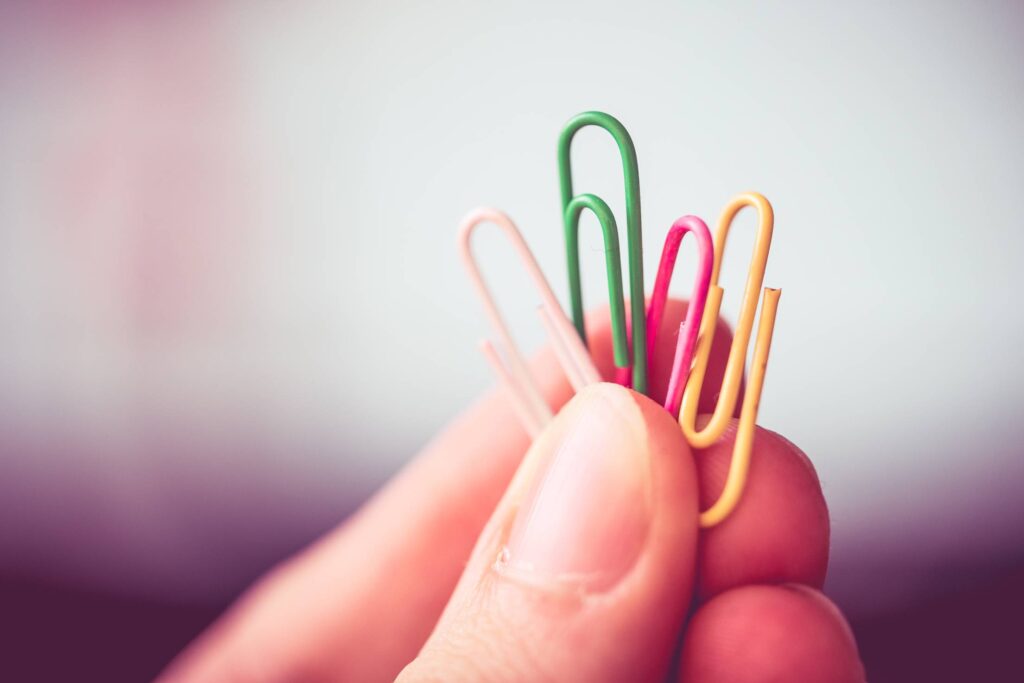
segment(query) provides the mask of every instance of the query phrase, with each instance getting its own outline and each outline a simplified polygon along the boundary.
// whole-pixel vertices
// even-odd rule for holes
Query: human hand
[[[601,384],[580,392],[530,448],[502,396],[488,396],[457,420],[356,515],[318,543],[268,575],[166,671],[161,681],[389,681],[401,671],[399,681],[662,681],[677,654],[678,680],[705,683],[756,681],[861,681],[865,679],[852,636],[839,611],[819,592],[827,565],[828,517],[818,480],[807,457],[784,438],[759,427],[744,499],[729,519],[713,529],[698,530],[696,513],[720,492],[731,456],[732,434],[694,456],[673,419],[652,401],[615,385]],[[537,361],[551,403],[561,406],[571,393],[549,357]],[[706,386],[716,388],[730,340],[724,331],[717,334]],[[598,364],[608,371],[609,340],[601,323],[591,341]],[[678,326],[685,305],[671,303],[665,324]],[[655,372],[672,353],[668,340],[651,361]],[[664,393],[663,376],[652,377],[653,396]]]

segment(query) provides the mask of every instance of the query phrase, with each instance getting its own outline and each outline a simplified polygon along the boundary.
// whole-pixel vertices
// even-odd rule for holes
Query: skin
[[[713,529],[697,530],[696,517],[720,492],[731,455],[731,432],[705,451],[691,452],[674,420],[652,400],[616,386],[599,385],[593,390],[622,403],[642,438],[651,473],[648,526],[633,562],[613,584],[568,600],[548,582],[524,583],[505,578],[493,568],[521,502],[545,468],[501,393],[490,393],[466,410],[361,509],[332,532],[258,581],[223,617],[184,651],[160,677],[161,683],[193,682],[266,683],[281,681],[566,681],[675,680],[698,683],[761,681],[865,681],[852,633],[838,609],[820,592],[827,569],[829,518],[816,473],[807,457],[783,436],[758,428],[745,496],[733,515]],[[657,350],[651,360],[651,396],[662,397],[684,303],[669,302]],[[534,363],[535,375],[551,405],[561,407],[573,395],[552,357],[543,353]],[[723,324],[716,336],[700,411],[710,413],[731,338]],[[609,333],[605,314],[589,319],[591,349],[603,374],[611,377]],[[548,431],[563,430],[561,413]],[[584,548],[599,555],[608,549]]]

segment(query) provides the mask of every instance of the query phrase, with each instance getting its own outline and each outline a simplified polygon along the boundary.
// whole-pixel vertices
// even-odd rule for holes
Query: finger
[[[453,589],[475,541],[529,444],[503,396],[492,393],[462,415],[350,520],[260,580],[219,622],[179,657],[165,673],[164,681],[190,681],[391,680],[422,646]],[[547,393],[559,400],[570,391],[552,380]]]
[[[582,391],[538,437],[483,532],[454,595],[423,651],[398,679],[404,682],[444,681],[660,681],[664,677],[692,592],[697,527],[696,476],[689,448],[673,418],[647,398],[613,384],[597,384]]]
[[[702,606],[691,619],[684,638],[679,679],[683,683],[766,683],[774,681],[800,681],[804,683],[863,683],[865,675],[851,630],[837,608],[821,592],[802,586],[751,586],[729,590]]]
[[[338,528],[261,579],[165,671],[163,680],[220,681],[248,680],[249,668],[259,667],[263,680],[292,680],[331,675],[344,680],[390,680],[416,655],[434,626],[455,585],[476,540],[530,443],[503,393],[493,391],[459,417],[354,516]],[[549,403],[557,410],[572,393],[552,354],[543,351],[531,367]],[[606,309],[588,317],[588,335],[596,362],[607,377],[612,375],[610,325]],[[730,337],[728,331],[716,335],[709,372],[721,378]],[[670,301],[665,314],[666,330],[676,329],[685,312],[685,303]],[[669,367],[675,339],[668,331],[660,337],[658,358],[667,357]],[[708,396],[717,389],[709,373]]]
[[[821,588],[827,570],[830,528],[827,508],[817,476],[807,456],[789,441],[768,429],[756,428],[748,478],[741,500],[732,514],[717,526],[702,531],[699,542],[697,597],[705,600],[728,589],[755,583],[800,583]],[[732,457],[735,429],[735,421],[724,437],[711,447],[696,453],[700,492],[701,509],[706,509],[718,498],[724,485]]]

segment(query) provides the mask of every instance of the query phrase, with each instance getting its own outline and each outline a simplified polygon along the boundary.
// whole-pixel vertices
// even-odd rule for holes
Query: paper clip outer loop
[[[498,337],[505,357],[505,363],[491,343],[485,340],[480,347],[497,373],[500,381],[509,393],[527,431],[532,436],[536,436],[552,417],[551,409],[531,376],[527,364],[500,313],[472,252],[471,241],[474,230],[483,223],[493,223],[506,234],[541,295],[541,318],[550,336],[562,368],[577,391],[589,384],[601,381],[600,375],[571,322],[566,317],[540,267],[517,227],[507,215],[495,209],[479,208],[470,212],[463,220],[459,229],[460,254],[471,280],[484,306],[485,313]]]
[[[690,373],[695,348],[711,280],[715,255],[714,244],[709,230],[703,219],[688,214],[676,220],[666,236],[647,314],[647,331],[648,359],[653,358],[659,330],[667,301],[669,286],[683,238],[688,233],[692,233],[697,243],[698,253],[698,266],[685,317],[679,328],[679,334],[667,391],[663,406],[673,417],[677,416],[684,388]]]
[[[748,192],[734,197],[724,209],[716,229],[714,265],[693,369],[684,391],[679,417],[679,422],[690,445],[699,449],[707,448],[720,438],[729,425],[742,380],[746,353],[749,344],[768,257],[774,223],[773,210],[768,200],[758,193]],[[696,414],[721,305],[723,292],[718,280],[730,228],[737,213],[749,205],[758,211],[758,229],[738,320],[733,339],[718,400],[710,419],[703,429],[696,430]],[[701,527],[714,526],[726,518],[739,502],[747,476],[760,399],[780,294],[778,289],[765,288],[760,322],[755,343],[750,379],[745,391],[732,458],[725,486],[718,500],[699,516]]]
[[[639,179],[636,152],[631,138],[623,125],[615,118],[603,112],[589,111],[575,116],[563,127],[558,144],[558,162],[563,220],[567,239],[567,259],[572,319],[581,338],[586,344],[586,336],[580,279],[578,250],[568,246],[568,236],[579,216],[570,214],[570,206],[574,199],[571,166],[571,143],[576,133],[584,127],[593,125],[609,132],[618,146],[622,164],[625,196],[630,302],[630,325],[634,337],[632,348],[632,384],[635,391],[647,394],[647,351],[645,323],[645,307]],[[630,364],[622,361],[616,345],[616,366],[623,367]],[[613,326],[613,334],[618,338],[624,335],[628,343],[628,331],[617,332]]]

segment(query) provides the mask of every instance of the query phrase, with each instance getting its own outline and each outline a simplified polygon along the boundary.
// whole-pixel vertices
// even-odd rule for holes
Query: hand
[[[697,530],[698,500],[706,507],[722,488],[731,454],[731,434],[704,452],[692,453],[674,420],[654,402],[616,385],[601,384],[580,392],[530,448],[502,395],[487,396],[458,419],[357,514],[321,541],[264,578],[165,672],[162,682],[389,681],[401,672],[399,681],[660,681],[675,666],[679,680],[706,683],[756,681],[864,681],[853,637],[839,611],[820,592],[827,564],[828,517],[818,480],[807,457],[783,437],[759,428],[744,498],[732,516],[716,528]],[[552,404],[562,405],[571,393],[546,355],[536,367]],[[728,349],[728,332],[718,332],[701,409],[709,408]],[[591,344],[599,364],[608,371],[608,333],[598,322]],[[669,367],[672,335],[664,333],[651,367]],[[673,303],[665,315],[668,330],[682,318],[684,304]],[[654,376],[652,395],[664,393],[664,377]]]

